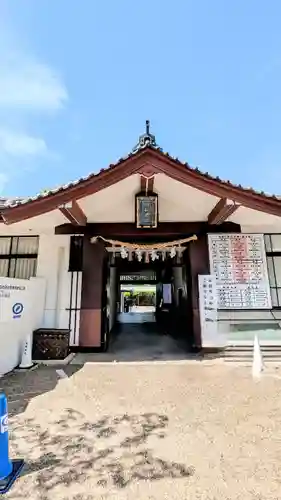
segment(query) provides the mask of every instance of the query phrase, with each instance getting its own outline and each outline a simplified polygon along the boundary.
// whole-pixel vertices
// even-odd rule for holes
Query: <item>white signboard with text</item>
[[[219,332],[218,327],[217,299],[216,280],[215,275],[198,275],[199,299],[200,317],[201,331],[202,347],[223,347],[225,344],[225,337]]]
[[[167,283],[169,284],[163,284],[163,303],[166,304],[171,304],[172,302],[172,288],[171,284]]]
[[[210,263],[210,271],[216,278],[217,287],[218,309],[271,309],[271,299],[264,243],[264,238],[262,234],[222,234],[215,233],[208,235],[208,239]]]
[[[0,277],[0,323],[21,322],[28,319],[31,309],[31,285],[29,280],[13,279]]]

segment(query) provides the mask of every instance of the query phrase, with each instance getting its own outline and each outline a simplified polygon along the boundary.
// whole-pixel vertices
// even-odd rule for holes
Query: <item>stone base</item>
[[[74,357],[75,357],[76,353],[72,352],[64,359],[60,359],[44,360],[39,360],[33,361],[38,365],[51,366],[66,365],[70,363]]]
[[[4,480],[0,480],[0,494],[6,494],[11,488],[13,484],[20,474],[22,469],[24,465],[24,461],[21,459],[12,460],[12,462],[13,468],[11,474],[6,478]]]
[[[32,371],[36,369],[37,369],[38,365],[37,362],[33,362],[32,366],[27,368],[21,368],[20,366],[16,367],[14,371],[21,372],[27,372]]]

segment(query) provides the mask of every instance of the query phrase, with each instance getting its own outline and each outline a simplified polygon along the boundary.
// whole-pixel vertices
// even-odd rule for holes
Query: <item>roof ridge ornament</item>
[[[157,148],[156,139],[154,135],[150,133],[150,121],[146,119],[146,132],[143,134],[139,136],[139,140],[137,144],[133,149],[132,152],[135,153],[140,150],[145,148],[146,147],[153,147]]]

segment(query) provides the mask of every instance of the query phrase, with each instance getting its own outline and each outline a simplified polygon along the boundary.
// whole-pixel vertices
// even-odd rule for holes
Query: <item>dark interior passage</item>
[[[190,305],[190,298],[187,268],[185,264],[178,265],[170,261],[163,262],[159,261],[147,264],[116,259],[114,266],[109,267],[107,287],[108,333],[108,348],[110,352],[122,353],[125,355],[139,351],[140,358],[144,355],[145,359],[156,359],[170,355],[181,356],[192,349],[193,345],[192,328],[192,313]]]
[[[118,361],[136,361],[157,360],[186,359],[189,351],[186,342],[182,339],[176,339],[170,335],[160,333],[156,323],[144,322],[141,322],[132,324],[128,323],[118,324],[114,327],[109,345],[108,354]]]

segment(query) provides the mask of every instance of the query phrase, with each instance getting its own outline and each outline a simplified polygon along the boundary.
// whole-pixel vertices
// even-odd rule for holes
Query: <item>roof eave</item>
[[[88,177],[57,190],[19,204],[1,210],[5,223],[9,224],[37,216],[56,209],[61,205],[74,199],[77,200],[106,188],[126,178],[135,173],[140,173],[143,167],[151,168],[154,173],[163,173],[180,182],[190,185],[207,193],[222,198],[228,198],[246,207],[280,217],[281,213],[281,200],[274,196],[268,196],[263,193],[259,193],[251,189],[244,188],[211,176],[207,173],[203,173],[197,169],[193,169],[186,162],[185,164],[165,153],[158,147],[147,146],[130,155],[96,174],[92,174]]]

